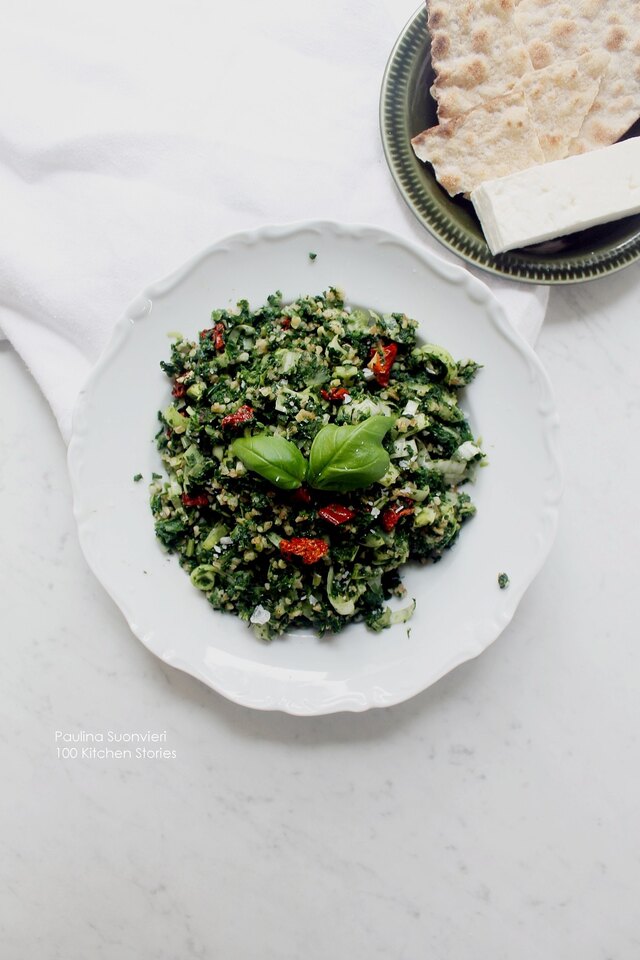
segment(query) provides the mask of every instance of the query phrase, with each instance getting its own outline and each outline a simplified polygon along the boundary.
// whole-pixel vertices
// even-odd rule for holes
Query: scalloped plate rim
[[[524,594],[541,569],[552,547],[557,530],[559,507],[563,486],[557,440],[559,422],[550,381],[537,355],[511,325],[504,309],[486,285],[462,267],[442,260],[429,250],[379,227],[363,224],[348,224],[325,220],[311,220],[265,226],[239,231],[208,245],[163,278],[146,286],[140,295],[134,298],[114,326],[111,338],[94,367],[75,404],[68,453],[74,512],[81,546],[89,567],[122,612],[133,634],[162,661],[195,677],[233,702],[259,710],[278,710],[297,716],[313,716],[344,712],[356,712],[399,704],[419,694],[457,666],[479,655],[497,638],[511,621]],[[292,694],[257,693],[248,695],[229,690],[197,664],[183,660],[174,650],[161,643],[156,631],[138,623],[135,612],[101,567],[99,552],[93,551],[91,515],[83,506],[80,479],[82,468],[83,446],[92,389],[125,344],[133,323],[151,309],[153,298],[182,283],[200,264],[217,251],[236,245],[250,244],[303,232],[375,238],[377,242],[396,244],[408,250],[431,270],[448,281],[462,284],[468,296],[485,307],[497,329],[526,360],[534,374],[540,397],[537,411],[546,424],[545,440],[553,472],[544,499],[545,536],[523,582],[502,592],[504,601],[501,613],[492,623],[483,622],[485,636],[459,651],[440,669],[425,680],[409,681],[403,689],[392,691],[351,691],[347,694],[318,696],[314,686],[314,702]]]

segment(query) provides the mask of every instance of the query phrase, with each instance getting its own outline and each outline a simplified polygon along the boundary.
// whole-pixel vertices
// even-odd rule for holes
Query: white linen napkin
[[[296,0],[245,0],[236,6],[221,0],[111,0],[107,5],[70,0],[15,2],[5,11],[0,50],[0,170],[4,209],[0,243],[0,327],[23,357],[49,401],[67,440],[76,396],[126,305],[145,285],[171,271],[199,249],[230,233],[262,224],[318,219],[374,224],[414,240],[453,260],[414,219],[395,187],[384,160],[378,125],[378,100],[384,66],[397,35],[416,7],[416,0],[348,0],[302,5]],[[543,321],[548,290],[502,281],[480,274],[504,304],[516,328],[533,344]]]

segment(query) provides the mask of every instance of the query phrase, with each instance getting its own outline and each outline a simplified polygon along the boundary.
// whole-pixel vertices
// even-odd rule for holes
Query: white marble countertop
[[[640,829],[640,634],[636,609],[640,563],[637,479],[640,472],[640,266],[603,281],[554,291],[538,349],[554,383],[561,417],[566,489],[557,544],[508,629],[488,651],[412,701],[387,711],[305,720],[241,709],[155,659],[135,638],[82,559],[72,517],[64,447],[46,403],[9,346],[0,344],[0,623],[1,629],[0,956],[53,960],[182,960],[186,958],[388,960],[633,960],[640,955]],[[167,759],[59,758],[55,732],[166,731]]]

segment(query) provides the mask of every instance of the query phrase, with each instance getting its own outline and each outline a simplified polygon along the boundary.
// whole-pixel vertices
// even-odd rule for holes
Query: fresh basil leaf
[[[393,418],[377,415],[354,425],[343,425],[329,424],[323,427],[315,437],[310,451],[308,481],[311,486],[318,489],[345,492],[368,486],[381,478],[387,470],[390,462],[388,453],[380,443],[394,423]]]
[[[247,469],[258,474],[280,489],[293,490],[301,486],[307,472],[307,463],[295,444],[278,435],[265,433],[237,439],[231,444],[230,453],[239,458]]]

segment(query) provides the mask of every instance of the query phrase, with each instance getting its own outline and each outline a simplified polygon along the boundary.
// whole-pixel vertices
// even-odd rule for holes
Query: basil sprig
[[[234,440],[230,448],[232,455],[238,457],[247,469],[258,474],[279,488],[287,490],[295,490],[301,486],[307,471],[307,462],[296,446],[281,436],[265,433]]]
[[[312,443],[308,464],[294,443],[280,436],[266,433],[235,439],[229,451],[240,459],[246,468],[258,474],[280,489],[291,490],[299,488],[305,480],[313,488],[344,493],[366,487],[379,480],[388,471],[390,459],[381,442],[394,423],[393,418],[377,415],[353,425],[328,424],[321,428]]]
[[[366,487],[380,479],[389,468],[390,458],[381,441],[394,423],[393,418],[377,415],[354,425],[344,425],[328,424],[319,431],[311,446],[307,478],[310,486],[320,490],[344,492]]]

